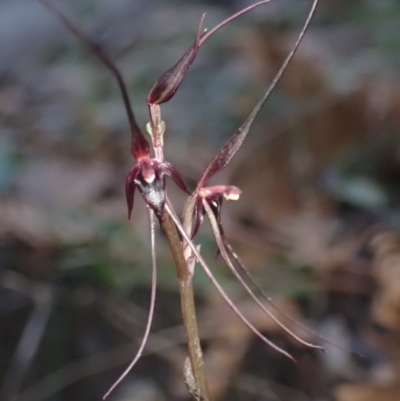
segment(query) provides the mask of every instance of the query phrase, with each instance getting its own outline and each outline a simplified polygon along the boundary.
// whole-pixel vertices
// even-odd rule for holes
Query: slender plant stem
[[[161,115],[161,110],[159,105],[150,105],[149,108],[150,119],[150,123],[152,128],[152,132],[151,136],[152,136],[153,147],[156,159],[160,160],[164,160],[163,149],[163,136],[165,128],[165,125],[162,120]]]
[[[192,280],[192,273],[189,268],[188,263],[185,257],[183,247],[178,235],[175,225],[168,212],[165,209],[162,218],[162,226],[169,242],[173,255],[177,271],[181,301],[183,319],[187,337],[187,342],[192,371],[192,375],[195,383],[197,395],[193,394],[198,400],[205,401],[209,400],[209,394],[207,380],[202,353],[198,331],[193,291]]]

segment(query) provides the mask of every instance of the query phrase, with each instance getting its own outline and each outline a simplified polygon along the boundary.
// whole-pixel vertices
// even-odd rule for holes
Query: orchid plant
[[[187,336],[189,356],[184,368],[185,380],[191,393],[196,400],[209,400],[206,375],[197,327],[192,282],[195,265],[199,264],[228,305],[251,331],[267,344],[287,357],[293,359],[289,353],[272,342],[258,330],[239,309],[218,282],[208,264],[203,258],[195,241],[205,216],[208,218],[220,254],[234,276],[257,305],[284,330],[304,346],[320,349],[323,347],[303,341],[276,317],[275,312],[305,330],[309,331],[278,310],[271,300],[257,284],[226,238],[221,221],[221,212],[223,200],[238,200],[241,192],[238,187],[227,185],[207,186],[208,180],[228,165],[242,145],[257,115],[270,96],[294,55],[302,40],[315,12],[318,0],[314,0],[304,25],[293,47],[270,85],[245,121],[205,168],[194,191],[190,190],[175,167],[164,159],[164,135],[166,127],[161,117],[160,105],[171,100],[177,91],[200,48],[215,32],[241,15],[272,0],[260,1],[243,9],[209,30],[203,28],[205,14],[202,15],[195,40],[177,63],[163,74],[152,86],[147,97],[150,119],[146,129],[150,137],[150,142],[140,129],[133,112],[125,82],[119,70],[101,46],[88,37],[83,31],[49,0],[40,0],[66,27],[70,31],[104,64],[113,75],[119,86],[128,118],[131,132],[131,151],[136,163],[127,176],[125,187],[129,219],[134,205],[134,197],[136,190],[141,194],[147,206],[150,225],[150,236],[152,267],[152,281],[150,306],[144,336],[137,352],[133,360],[104,396],[105,399],[124,378],[140,358],[150,332],[154,309],[156,290],[155,224],[157,219],[170,244],[176,266],[181,299],[183,318]],[[168,198],[166,187],[166,177],[170,177],[188,197],[181,219]],[[259,296],[263,297],[266,302],[260,300]],[[272,308],[267,309],[266,303]]]

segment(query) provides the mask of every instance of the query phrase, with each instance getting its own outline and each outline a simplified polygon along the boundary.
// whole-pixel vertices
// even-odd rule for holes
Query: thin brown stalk
[[[183,319],[187,337],[187,343],[193,376],[199,395],[199,399],[206,401],[210,400],[206,375],[198,330],[192,282],[192,274],[190,270],[184,254],[184,250],[177,231],[175,224],[165,207],[162,217],[162,227],[168,240],[174,259],[178,278]]]

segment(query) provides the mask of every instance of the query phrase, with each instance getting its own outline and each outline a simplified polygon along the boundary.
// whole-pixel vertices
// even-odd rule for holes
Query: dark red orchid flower
[[[177,171],[171,164],[165,161],[159,161],[155,159],[145,158],[146,159],[139,160],[137,164],[128,175],[126,181],[126,194],[128,209],[128,217],[130,218],[134,202],[134,194],[136,187],[145,200],[147,204],[155,213],[158,219],[160,220],[164,208],[166,196],[165,189],[165,175],[171,177],[182,190],[189,194],[189,190],[187,189],[186,185]]]
[[[147,100],[150,110],[150,122],[148,128],[155,157],[150,156],[150,144],[141,131],[134,116],[126,87],[121,74],[104,50],[84,33],[57,8],[47,0],[39,0],[57,16],[67,28],[87,46],[104,64],[114,76],[120,88],[131,130],[131,152],[137,162],[128,175],[125,184],[129,218],[133,208],[135,190],[139,191],[147,205],[150,223],[152,267],[152,285],[150,307],[145,333],[136,356],[123,373],[106,394],[105,398],[121,382],[138,360],[143,350],[149,334],[153,315],[156,289],[156,269],[154,223],[154,214],[162,224],[162,213],[169,213],[182,237],[182,244],[190,273],[195,261],[199,263],[222,297],[247,327],[271,347],[293,360],[289,353],[272,342],[260,332],[256,328],[237,307],[218,282],[193,241],[203,222],[204,216],[208,217],[220,254],[235,277],[260,308],[294,338],[303,344],[313,348],[322,348],[306,342],[297,336],[288,328],[261,302],[248,283],[249,280],[259,292],[264,295],[226,239],[221,221],[221,211],[223,200],[237,200],[242,192],[236,186],[219,185],[207,187],[207,183],[212,176],[227,166],[239,149],[248,133],[254,120],[280,79],[296,51],[313,17],[318,0],[314,0],[310,12],[294,46],[263,96],[239,129],[208,164],[200,178],[195,190],[191,195],[179,173],[170,163],[164,160],[163,151],[163,136],[165,125],[161,119],[160,105],[170,100],[177,91],[194,60],[201,45],[214,33],[222,27],[244,13],[272,0],[259,1],[226,19],[209,31],[203,28],[205,13],[201,19],[195,41],[176,64],[162,75],[150,89]],[[185,207],[182,222],[178,217],[169,200],[166,191],[166,176],[173,179],[184,192],[190,195]],[[280,314],[269,298],[266,297],[271,306]],[[282,315],[291,321],[290,317]]]
[[[55,14],[68,29],[90,49],[92,53],[100,59],[114,76],[119,86],[130,125],[131,133],[131,152],[137,162],[128,175],[126,181],[126,196],[128,208],[128,217],[130,218],[134,202],[134,194],[136,187],[145,200],[147,205],[153,210],[159,220],[161,219],[161,215],[165,204],[165,176],[172,178],[181,189],[187,193],[190,193],[183,180],[178,172],[170,163],[158,160],[150,157],[150,145],[137,124],[130,101],[126,85],[120,72],[101,46],[88,37],[85,33],[51,2],[47,0],[40,0],[47,8]]]

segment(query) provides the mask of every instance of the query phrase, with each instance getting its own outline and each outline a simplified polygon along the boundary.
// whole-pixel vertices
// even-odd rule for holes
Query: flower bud
[[[156,104],[161,104],[167,102],[174,96],[196,56],[200,45],[200,40],[207,30],[203,31],[202,27],[205,15],[204,13],[200,22],[196,40],[190,48],[185,53],[181,59],[172,67],[161,76],[153,85],[150,90],[147,98],[147,102],[149,105]]]

